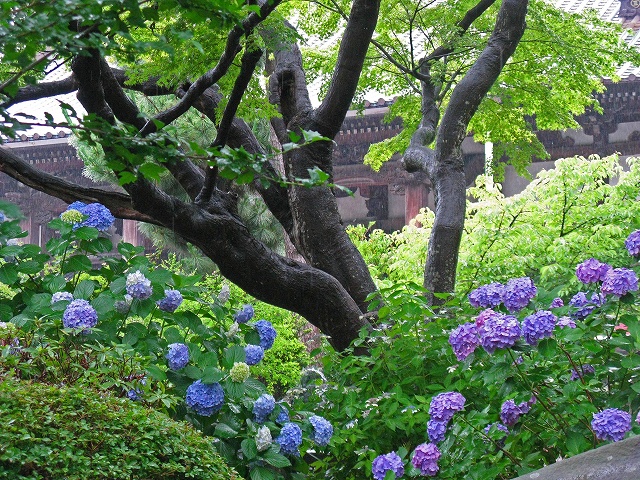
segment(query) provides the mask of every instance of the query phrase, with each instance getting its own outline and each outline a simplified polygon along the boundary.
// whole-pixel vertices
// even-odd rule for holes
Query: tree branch
[[[28,85],[19,89],[15,96],[9,100],[0,104],[0,108],[6,108],[23,102],[37,100],[57,95],[66,94],[73,92],[79,87],[74,75],[70,75],[64,79],[58,81],[46,82],[33,85]]]

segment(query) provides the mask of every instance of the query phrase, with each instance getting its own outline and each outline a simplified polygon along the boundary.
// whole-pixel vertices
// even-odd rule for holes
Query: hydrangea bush
[[[185,420],[213,439],[214,448],[244,477],[255,479],[297,478],[309,469],[306,459],[307,449],[319,454],[330,445],[334,429],[317,408],[295,413],[268,393],[264,384],[256,379],[255,370],[277,338],[276,328],[266,319],[256,319],[253,305],[234,303],[228,288],[217,296],[205,295],[198,276],[177,273],[158,266],[143,254],[143,248],[124,243],[117,244],[117,254],[112,254],[113,246],[103,232],[109,230],[114,217],[103,206],[75,204],[48,225],[60,233],[46,244],[47,254],[35,245],[20,245],[8,240],[24,236],[17,220],[0,221],[0,267],[0,281],[14,291],[11,301],[0,303],[0,334],[0,377],[9,376],[50,384],[80,385],[102,390],[161,410],[178,420]]]
[[[547,291],[535,285],[533,278],[518,277],[501,284],[494,282],[478,286],[462,301],[454,299],[435,313],[425,303],[420,286],[408,283],[382,290],[385,304],[375,304],[382,322],[372,334],[363,334],[354,345],[369,348],[370,357],[333,355],[328,351],[324,360],[325,381],[318,381],[298,404],[302,409],[315,405],[331,405],[329,420],[337,429],[330,454],[316,463],[332,477],[348,479],[429,476],[444,478],[505,479],[520,475],[610,441],[619,441],[640,430],[635,418],[640,410],[640,324],[638,314],[635,242],[639,232],[629,232],[627,265],[609,265],[594,258],[585,260],[576,267],[578,289],[558,298],[558,289]]]

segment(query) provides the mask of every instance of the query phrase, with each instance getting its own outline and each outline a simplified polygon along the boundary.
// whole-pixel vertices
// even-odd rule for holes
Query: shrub
[[[0,415],[3,420],[3,427],[0,431],[0,477],[16,479],[145,479],[195,479],[224,480],[240,478],[214,451],[209,441],[184,422],[177,422],[160,413],[125,399],[120,399],[79,387],[56,387],[7,379],[0,384]]]

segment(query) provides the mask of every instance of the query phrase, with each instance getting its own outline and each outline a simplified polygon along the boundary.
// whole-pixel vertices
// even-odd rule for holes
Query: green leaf
[[[539,351],[543,357],[550,359],[555,357],[557,350],[557,341],[552,338],[546,338],[541,340],[538,346]]]
[[[254,466],[250,471],[250,480],[275,480],[275,473],[265,467],[259,466]]]
[[[215,428],[214,435],[215,437],[224,438],[232,438],[237,436],[238,432],[228,425],[224,423],[218,423]]]
[[[241,443],[241,450],[246,459],[247,460],[251,460],[256,457],[258,453],[256,444],[255,440],[251,439],[244,439]]]
[[[81,280],[76,287],[73,293],[74,298],[79,299],[89,299],[93,293],[95,289],[95,283],[90,280]]]
[[[159,366],[155,365],[149,365],[146,370],[149,376],[154,379],[161,382],[167,380],[167,376],[164,370],[162,370]]]
[[[12,264],[5,264],[0,267],[0,282],[1,282],[9,286],[13,285],[18,279],[18,272],[16,266]]]
[[[223,362],[223,366],[227,369],[231,369],[236,362],[245,362],[245,352],[243,347],[238,345],[232,345],[225,350]]]
[[[62,268],[63,273],[78,272],[89,272],[92,268],[92,264],[90,260],[87,256],[83,255],[73,255],[64,261]]]
[[[275,467],[280,468],[291,466],[291,463],[288,458],[276,452],[271,449],[269,449],[261,456],[266,462]]]

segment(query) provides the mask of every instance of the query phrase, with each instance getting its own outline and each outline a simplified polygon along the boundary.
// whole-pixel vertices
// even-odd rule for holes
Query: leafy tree
[[[378,25],[360,82],[361,92],[372,89],[398,97],[389,114],[389,120],[401,115],[405,128],[399,135],[371,147],[365,161],[377,169],[396,152],[404,152],[403,161],[409,171],[423,170],[427,173],[434,188],[436,212],[424,274],[424,284],[429,292],[453,292],[458,253],[465,218],[465,192],[470,180],[465,178],[461,142],[472,131],[476,141],[495,143],[494,159],[501,160],[505,155],[522,175],[533,157],[543,158],[547,155],[534,130],[554,130],[579,127],[574,117],[589,108],[601,111],[592,93],[603,91],[602,77],[616,78],[616,67],[626,62],[640,63],[639,53],[621,41],[622,27],[598,19],[594,10],[578,15],[568,14],[550,2],[539,0],[469,0],[434,2],[430,0],[402,0],[382,4],[380,16],[386,20]],[[305,10],[303,28],[322,38],[329,38],[346,15],[348,0],[329,0],[321,8],[310,4]],[[331,47],[327,52],[312,52],[313,64],[323,76],[329,75],[336,48]]]

